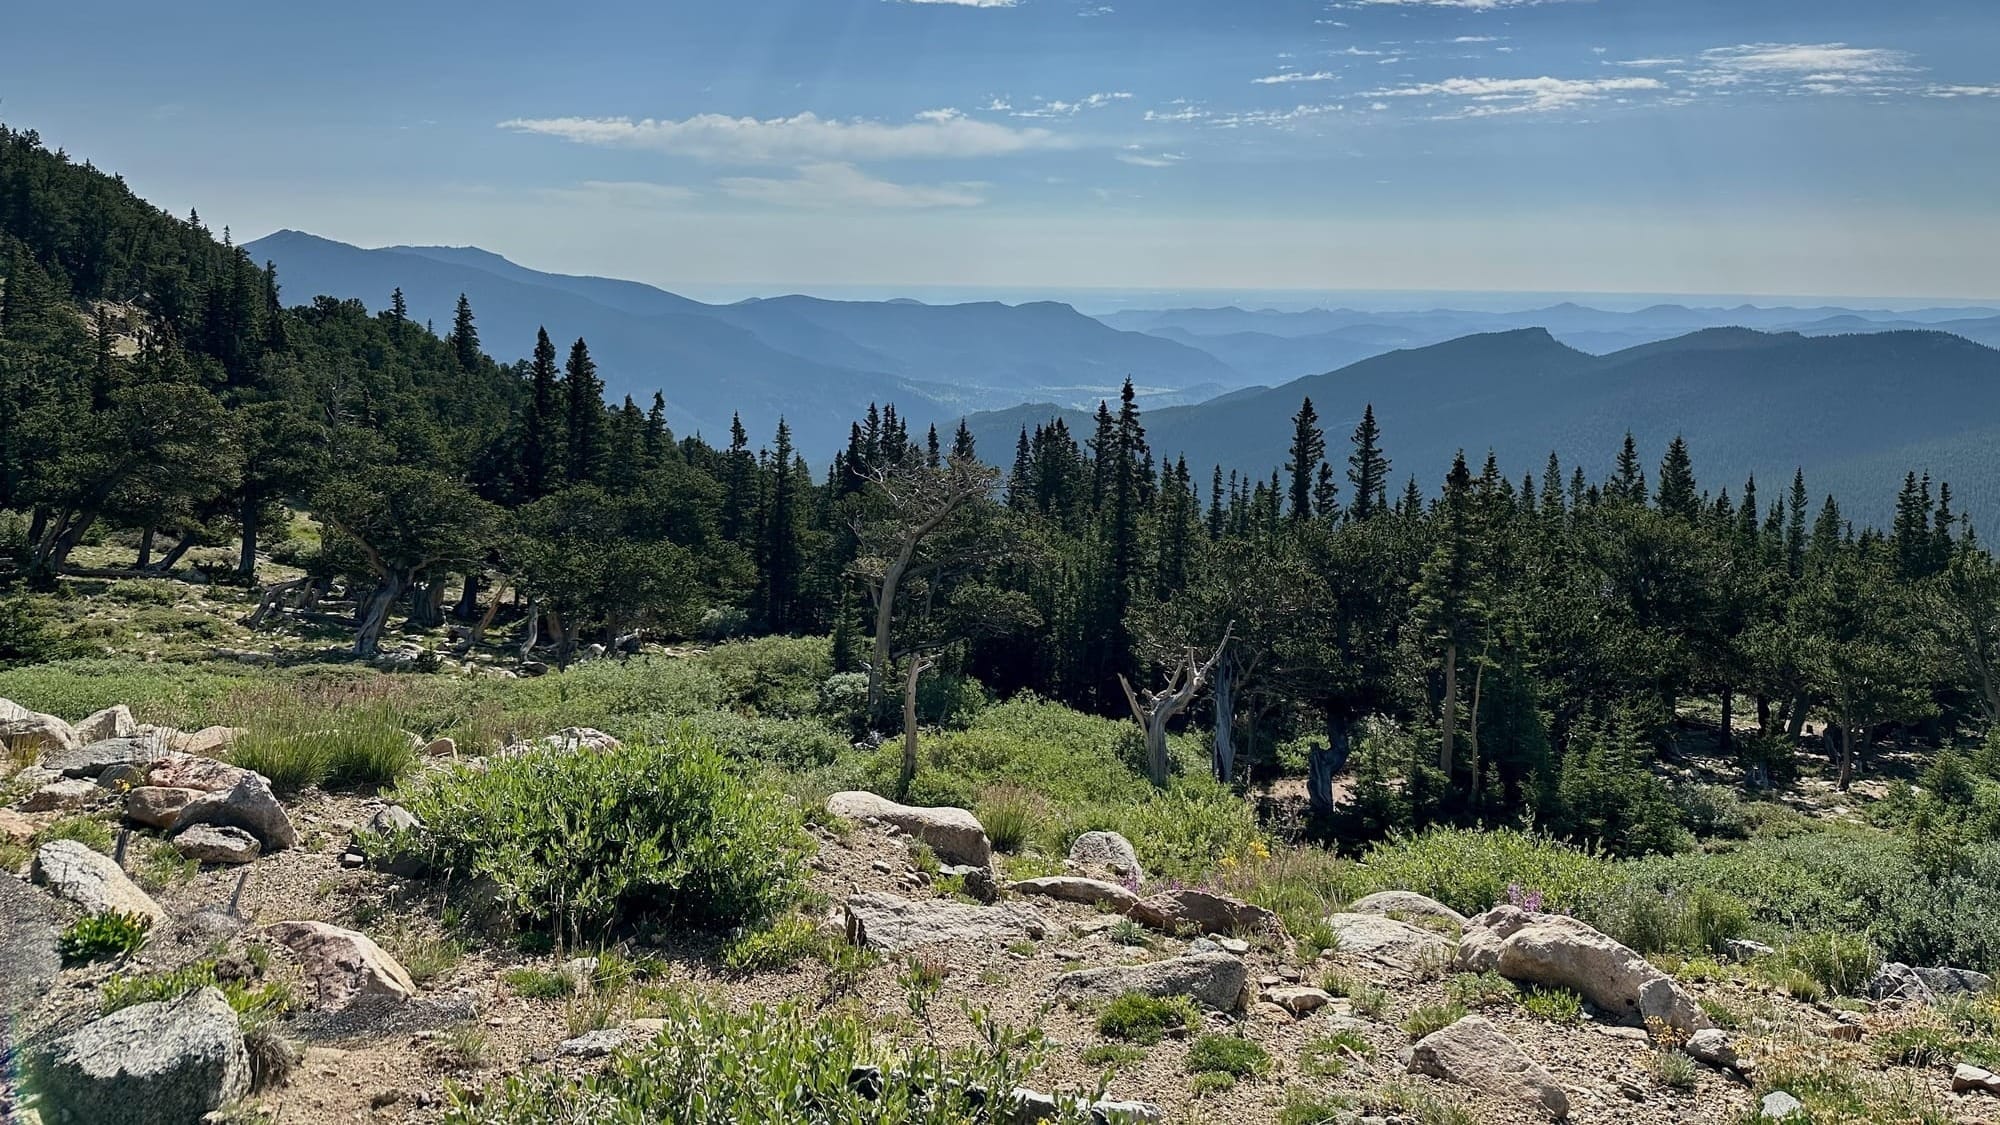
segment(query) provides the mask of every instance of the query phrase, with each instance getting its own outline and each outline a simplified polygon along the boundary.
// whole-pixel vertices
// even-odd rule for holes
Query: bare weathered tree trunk
[[[1791,702],[1786,734],[1788,739],[1795,743],[1802,736],[1809,710],[1809,698],[1801,693]]]
[[[244,626],[254,628],[262,624],[265,619],[278,608],[286,595],[295,592],[310,580],[303,577],[276,583],[264,589],[261,594],[258,607],[249,615],[240,621]]]
[[[427,582],[418,590],[414,599],[411,612],[411,621],[421,628],[433,628],[443,623],[444,617],[443,604],[448,576],[438,575]]]
[[[1122,673],[1118,678],[1134,717],[1144,733],[1149,777],[1156,786],[1164,787],[1169,780],[1170,766],[1166,737],[1168,724],[1198,693],[1223,657],[1233,629],[1232,623],[1212,656],[1205,662],[1201,661],[1196,650],[1190,648],[1169,679],[1165,689],[1157,693],[1149,690],[1135,691]]]
[[[1318,816],[1331,815],[1335,810],[1333,779],[1344,767],[1350,751],[1350,737],[1348,721],[1336,712],[1327,716],[1327,744],[1323,749],[1316,744],[1309,755],[1307,786],[1310,812]]]
[[[357,627],[355,654],[362,657],[372,657],[378,653],[380,636],[390,610],[403,592],[405,583],[400,576],[392,573],[382,578],[374,592],[364,601]]]
[[[507,583],[503,582],[483,613],[468,633],[461,645],[461,651],[469,651],[481,644],[497,613],[507,592]]]
[[[1446,647],[1446,656],[1444,672],[1444,695],[1442,705],[1442,735],[1438,766],[1445,776],[1448,786],[1451,777],[1455,753],[1455,740],[1457,720],[1457,645],[1449,642]]]
[[[1214,720],[1212,766],[1216,779],[1226,785],[1233,780],[1235,749],[1233,738],[1235,694],[1234,687],[1234,662],[1225,658],[1216,668],[1213,692]]]
[[[168,550],[150,569],[156,573],[168,573],[193,548],[200,545],[201,537],[199,533],[190,531],[182,534],[173,547]]]
[[[1848,791],[1850,786],[1854,769],[1855,750],[1854,737],[1854,725],[1844,723],[1838,725],[1839,769],[1837,788],[1842,792]]]
[[[260,505],[253,499],[246,499],[240,512],[241,534],[241,544],[237,570],[238,579],[246,585],[255,585],[257,555],[260,527],[259,513]]]
[[[149,525],[143,531],[134,563],[134,568],[142,571],[147,569],[151,564],[155,534],[155,529]]]
[[[918,762],[917,692],[919,677],[935,665],[933,661],[920,655],[911,655],[906,672],[903,696],[903,746],[898,796],[906,796],[913,781]]]
[[[531,597],[528,603],[519,651],[520,660],[527,660],[538,642],[541,613],[538,601]]]
[[[1471,788],[1476,797],[1480,790],[1480,774],[1481,764],[1478,729],[1485,662],[1483,657],[1476,668],[1468,718],[1468,753],[1471,776]]]

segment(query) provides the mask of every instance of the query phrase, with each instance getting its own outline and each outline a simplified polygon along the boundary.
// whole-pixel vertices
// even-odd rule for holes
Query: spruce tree
[[[564,386],[567,410],[568,436],[567,477],[573,483],[593,481],[600,479],[607,450],[602,383],[585,341],[579,337],[572,345],[564,370]]]
[[[566,447],[565,430],[565,412],[560,404],[555,348],[545,329],[539,329],[530,367],[530,386],[521,442],[521,491],[528,500],[538,499],[551,491],[560,475],[561,458]]]
[[[1662,462],[1656,502],[1660,511],[1692,523],[1698,521],[1701,506],[1696,493],[1696,484],[1686,443],[1682,437],[1675,436]]]
[[[1295,522],[1303,522],[1311,517],[1315,473],[1325,454],[1325,438],[1310,398],[1306,397],[1292,419],[1293,435],[1285,468],[1290,480],[1288,515]]]
[[[1351,438],[1353,448],[1349,455],[1347,477],[1353,491],[1348,510],[1348,518],[1355,520],[1366,520],[1387,511],[1386,482],[1391,465],[1380,449],[1380,433],[1370,403],[1365,406],[1364,413]]]
[[[475,372],[479,369],[482,358],[480,343],[471,306],[465,294],[461,293],[458,298],[450,340],[454,354],[461,370],[467,373]]]

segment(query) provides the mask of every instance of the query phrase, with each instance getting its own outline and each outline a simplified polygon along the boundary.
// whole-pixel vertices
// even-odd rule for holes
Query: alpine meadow
[[[2000,14],[1956,0],[1905,6],[1634,0],[1163,0],[793,0],[320,12],[235,9],[203,32],[121,0],[118,28],[52,6],[22,15],[0,131],[0,1125],[241,1125],[373,1120],[445,1125],[1364,1125],[1974,1123],[2000,1116],[2000,568],[1987,540],[2000,511],[2000,228],[1980,183],[2000,174]],[[43,59],[90,40],[107,77],[83,83]]]

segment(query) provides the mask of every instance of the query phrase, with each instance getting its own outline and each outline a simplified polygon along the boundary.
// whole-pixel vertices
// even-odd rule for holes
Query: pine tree
[[[390,317],[394,326],[395,333],[399,339],[402,331],[408,320],[408,312],[406,300],[402,291],[399,286],[393,290],[390,307]]]
[[[566,464],[568,479],[574,483],[598,480],[603,470],[606,451],[603,387],[585,341],[579,337],[572,345],[564,370],[564,390],[566,398],[568,430],[568,453]]]
[[[955,432],[950,456],[955,460],[971,461],[977,458],[975,440],[968,427],[965,420],[961,419]]]
[[[755,497],[755,459],[748,449],[747,434],[739,415],[732,415],[731,441],[724,458],[723,484],[724,488],[720,527],[723,537],[730,542],[742,543],[751,527]]]
[[[454,354],[461,370],[469,374],[478,370],[483,356],[471,306],[465,294],[461,293],[458,298],[450,340]]]
[[[1353,490],[1347,516],[1353,520],[1366,520],[1387,511],[1386,482],[1391,464],[1379,447],[1380,434],[1370,403],[1365,406],[1364,414],[1351,437],[1353,447],[1348,459],[1347,478]]]
[[[1687,447],[1682,437],[1675,436],[1662,462],[1656,503],[1660,511],[1692,523],[1699,519],[1701,506],[1696,493],[1696,484]]]
[[[564,411],[559,402],[555,348],[545,329],[539,329],[530,367],[530,387],[521,443],[521,492],[529,499],[538,499],[551,491],[560,472],[561,459],[566,448]]]
[[[1798,577],[1802,572],[1807,549],[1807,509],[1809,500],[1802,467],[1797,467],[1788,500],[1788,513],[1784,544],[1788,570],[1793,577]]]
[[[1639,459],[1634,438],[1631,432],[1627,430],[1612,481],[1606,487],[1607,498],[1634,505],[1645,505],[1648,497],[1648,487]]]
[[[776,430],[771,466],[771,493],[764,512],[762,555],[763,606],[766,625],[772,632],[785,632],[791,629],[800,561],[797,491],[798,474],[794,464],[795,454],[788,425],[781,417]]]
[[[1225,515],[1222,468],[1218,463],[1213,469],[1210,491],[1210,499],[1207,517],[1207,530],[1211,540],[1221,540],[1225,530]]]
[[[1314,487],[1312,503],[1315,515],[1322,520],[1331,521],[1339,517],[1338,488],[1331,465],[1324,461],[1320,461]]]
[[[1325,454],[1325,439],[1311,401],[1308,396],[1292,419],[1294,431],[1285,468],[1290,478],[1288,517],[1295,522],[1302,522],[1310,518],[1314,512],[1312,502],[1315,471]]]
[[[646,415],[645,426],[644,455],[649,467],[656,468],[665,462],[673,445],[672,435],[666,422],[664,397],[662,392],[656,391]]]

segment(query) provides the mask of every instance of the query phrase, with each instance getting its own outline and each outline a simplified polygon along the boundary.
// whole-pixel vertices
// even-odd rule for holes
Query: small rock
[[[227,750],[240,738],[249,733],[246,729],[220,726],[211,726],[193,732],[177,733],[169,740],[169,749],[182,754],[211,758],[216,754]]]
[[[95,802],[103,793],[94,781],[85,779],[64,779],[43,786],[21,801],[19,807],[22,811],[32,813],[82,809]]]
[[[197,824],[210,824],[241,829],[256,837],[267,853],[295,847],[298,842],[296,831],[282,805],[273,794],[269,782],[259,774],[251,773],[226,790],[209,792],[189,803],[173,823],[173,830],[179,831]]]
[[[1145,872],[1131,842],[1119,833],[1107,831],[1089,831],[1078,836],[1069,850],[1068,861],[1085,870],[1103,870],[1130,880],[1135,884],[1145,882]]]
[[[135,1004],[87,1024],[57,1042],[35,1061],[43,1114],[48,1120],[141,1125],[194,1122],[248,1092],[251,1070],[237,1016],[221,991],[207,986],[174,1001]]]
[[[43,755],[40,764],[45,768],[57,771],[67,777],[96,779],[112,766],[131,764],[146,766],[161,755],[161,750],[151,739],[134,737],[104,739],[71,749],[49,751]]]
[[[77,737],[86,744],[109,739],[130,737],[138,732],[138,725],[130,710],[125,705],[119,704],[96,712],[75,726]]]
[[[1093,1102],[1086,1098],[1067,1097],[1059,1098],[1024,1088],[1017,1088],[1010,1093],[1004,1125],[1027,1125],[1069,1115],[1069,1119],[1081,1118],[1086,1121],[1108,1123],[1115,1125],[1156,1125],[1164,1119],[1161,1109],[1149,1103],[1103,1100]]]
[[[926,808],[902,805],[872,793],[861,791],[835,793],[827,802],[827,810],[834,815],[857,821],[871,817],[902,829],[929,845],[944,863],[980,866],[990,866],[992,854],[991,844],[983,827],[974,815],[966,809],[948,807]]]
[[[1776,954],[1775,948],[1760,942],[1744,939],[1725,939],[1725,950],[1732,959],[1739,962],[1748,962],[1760,957]]]
[[[940,868],[940,874],[959,877],[965,894],[983,904],[991,905],[999,899],[1000,888],[991,867],[970,865],[953,865]]]
[[[1556,1121],[1569,1116],[1569,1097],[1563,1088],[1547,1070],[1531,1059],[1521,1047],[1481,1016],[1468,1016],[1420,1040],[1412,1049],[1408,1072],[1427,1075],[1482,1090],[1538,1108]]]
[[[1333,999],[1331,994],[1318,988],[1293,985],[1288,985],[1265,990],[1265,999],[1282,1007],[1295,1016],[1304,1017],[1331,1003]]]
[[[1803,1102],[1787,1092],[1781,1090],[1771,1092],[1765,1095],[1759,1105],[1759,1116],[1765,1120],[1780,1121],[1790,1119],[1804,1112]]]
[[[143,915],[157,925],[166,918],[165,912],[154,900],[132,882],[113,860],[71,840],[56,840],[43,845],[36,853],[32,870],[32,879],[49,887],[51,891],[92,913],[113,911]]]
[[[316,921],[287,921],[268,926],[265,931],[295,954],[317,992],[317,1006],[324,1010],[344,1010],[362,1001],[405,1001],[417,994],[416,986],[400,964],[365,935]]]
[[[1991,1095],[2000,1094],[2000,1076],[1988,1070],[1968,1064],[1961,1063],[1955,1067],[1952,1078],[1952,1092],[1957,1093],[1979,1093]]]
[[[402,1101],[405,1095],[402,1090],[395,1088],[386,1088],[372,1095],[369,1102],[370,1108],[378,1110],[390,1107]]]
[[[1326,925],[1340,938],[1339,951],[1344,954],[1360,954],[1406,970],[1429,958],[1441,959],[1449,956],[1453,943],[1437,933],[1376,913],[1339,913],[1326,917]]]
[[[886,875],[890,874],[894,871],[894,867],[889,861],[878,859],[871,862],[871,870],[878,874]]]
[[[178,852],[188,858],[205,863],[240,864],[252,862],[261,853],[261,846],[256,838],[238,828],[207,825],[196,825],[173,837],[173,843]]]
[[[20,813],[9,809],[0,809],[0,843],[25,844],[33,838],[37,830],[33,822]]]
[[[1462,927],[1467,920],[1464,915],[1424,895],[1409,891],[1391,890],[1370,894],[1348,906],[1347,913],[1381,915],[1406,920],[1417,918],[1434,918],[1450,923],[1453,928]]]
[[[22,750],[40,748],[59,750],[75,749],[82,744],[74,728],[59,717],[31,711],[5,699],[0,699],[0,743]]]
[[[1657,1019],[1686,1034],[1712,1025],[1693,998],[1680,984],[1631,949],[1583,922],[1568,916],[1529,912],[1504,904],[1468,921],[1455,956],[1459,969],[1472,972],[1496,971],[1507,979],[1575,990],[1598,1008],[1632,1024]]]
[[[1283,933],[1283,925],[1275,913],[1228,896],[1190,888],[1149,896],[1127,910],[1128,916],[1142,924],[1169,934],[1192,930],[1198,933]]]
[[[1248,953],[1250,948],[1249,942],[1242,939],[1224,936],[1215,938],[1216,944],[1226,952],[1240,956]]]
[[[941,900],[915,901],[880,892],[853,894],[846,903],[846,932],[850,943],[892,954],[927,944],[950,942],[1038,939],[1044,935],[1044,925],[1033,914],[1010,907],[970,905]]]
[[[1829,1037],[1837,1041],[1851,1043],[1860,1042],[1864,1036],[1864,1028],[1858,1023],[1843,1023],[1836,1024],[1828,1029],[1827,1033]]]
[[[1952,967],[1915,967],[1899,962],[1889,962],[1882,964],[1869,984],[1869,997],[1876,1000],[1896,999],[1932,1004],[1945,997],[1982,993],[1992,986],[1993,978],[1977,971]]]
[[[365,856],[360,853],[349,851],[341,854],[338,859],[338,863],[341,868],[349,870],[357,870],[365,866],[367,861]]]
[[[1026,895],[1044,896],[1067,902],[1106,907],[1118,913],[1124,913],[1139,902],[1139,897],[1122,885],[1093,879],[1070,876],[1052,876],[1016,881],[1008,884],[1008,889]]]
[[[424,757],[430,758],[449,757],[455,756],[457,752],[456,742],[453,738],[446,736],[437,738],[431,741],[422,748],[421,753]]]
[[[1220,952],[1191,955],[1136,965],[1081,970],[1065,974],[1054,983],[1058,997],[1111,999],[1125,992],[1138,992],[1157,997],[1187,995],[1210,1007],[1223,1011],[1235,1010],[1241,1001],[1247,974],[1242,960]]]
[[[563,1041],[558,1047],[558,1054],[564,1057],[589,1059],[607,1057],[625,1044],[630,1037],[630,1032],[622,1028],[605,1028]]]
[[[195,754],[175,753],[155,761],[149,766],[147,784],[155,786],[190,789],[206,793],[228,790],[252,775],[252,771]]]
[[[1718,1069],[1733,1070],[1738,1068],[1739,1058],[1732,1041],[1727,1032],[1717,1028],[1708,1028],[1695,1032],[1688,1040],[1684,1049],[1687,1054],[1698,1061]]]
[[[190,803],[204,794],[199,789],[143,785],[126,792],[124,807],[125,818],[133,823],[148,827],[163,829],[171,825]]]
[[[1223,951],[1223,946],[1217,941],[1204,936],[1196,939],[1190,943],[1186,952],[1192,954]]]

